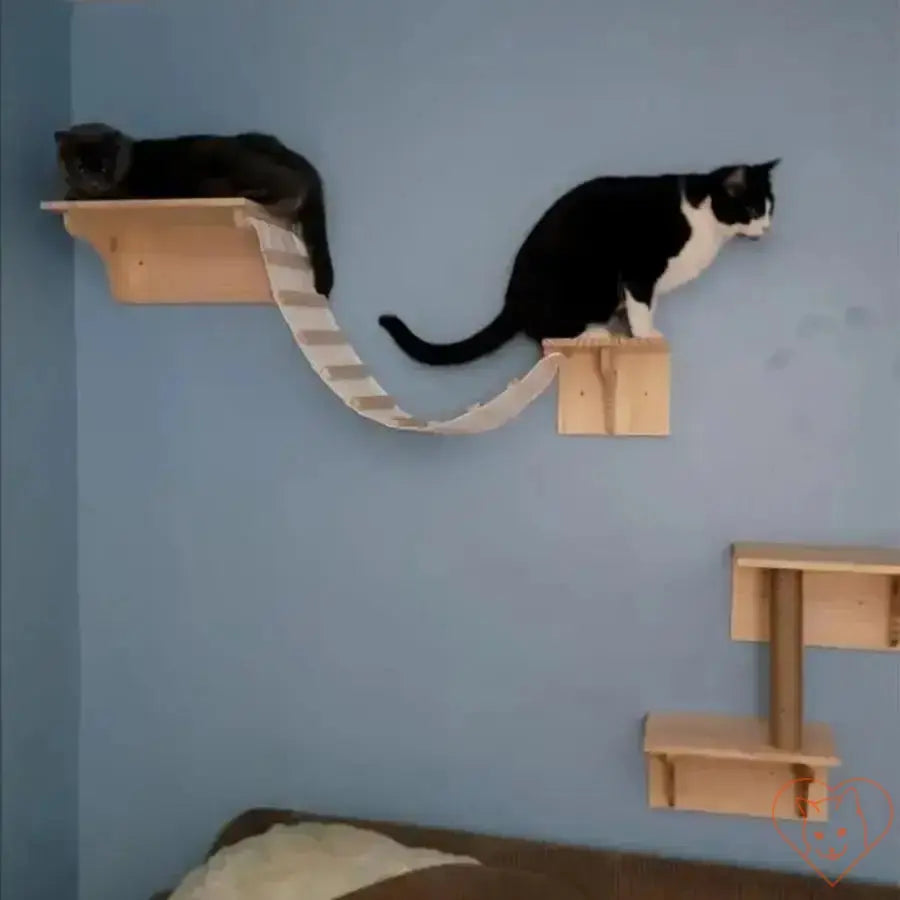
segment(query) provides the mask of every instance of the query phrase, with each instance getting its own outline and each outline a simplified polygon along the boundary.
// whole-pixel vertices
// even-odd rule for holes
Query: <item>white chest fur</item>
[[[711,209],[711,202],[708,197],[700,206],[695,208],[683,198],[681,209],[691,228],[691,235],[678,255],[669,259],[666,269],[656,284],[654,295],[658,296],[666,293],[694,279],[710,265],[727,239],[728,234],[715,217]]]

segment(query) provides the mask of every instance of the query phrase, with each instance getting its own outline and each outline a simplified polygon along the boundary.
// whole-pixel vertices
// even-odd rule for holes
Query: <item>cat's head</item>
[[[797,802],[797,812],[803,819],[804,857],[820,865],[825,862],[835,863],[845,858],[851,859],[869,847],[867,821],[862,809],[858,792],[854,787],[848,787],[838,794],[815,801],[800,798]],[[811,820],[810,811],[822,812],[827,809],[831,813],[829,822]]]
[[[83,123],[55,132],[58,163],[72,195],[77,198],[92,199],[113,195],[127,173],[131,162],[132,140],[120,131],[103,123]]]
[[[771,173],[780,160],[776,159],[765,163],[753,165],[745,164],[721,167],[708,175],[707,184],[712,210],[716,218],[730,234],[758,239],[769,230],[774,209],[774,195],[771,180]]]

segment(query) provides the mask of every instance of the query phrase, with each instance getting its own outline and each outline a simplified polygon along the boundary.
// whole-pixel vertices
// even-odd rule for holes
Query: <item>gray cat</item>
[[[332,290],[334,274],[327,237],[323,183],[317,170],[306,158],[293,151],[271,135],[251,132],[229,136],[213,135],[189,135],[160,139],[134,139],[105,123],[83,123],[55,133],[58,161],[68,187],[67,200],[195,198],[199,197],[243,197],[259,203],[276,216],[301,225],[313,269],[317,293],[328,296]]]

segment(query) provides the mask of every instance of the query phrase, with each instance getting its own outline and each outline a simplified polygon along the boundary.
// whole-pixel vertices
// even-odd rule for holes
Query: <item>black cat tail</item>
[[[299,220],[302,227],[304,241],[308,250],[313,270],[316,292],[328,298],[332,290],[334,281],[333,267],[327,235],[325,208],[323,192],[321,186],[316,186],[305,200],[299,215]]]
[[[515,336],[520,331],[513,314],[508,311],[508,307],[504,307],[500,314],[486,327],[468,338],[454,343],[444,344],[435,344],[424,341],[413,333],[398,317],[391,315],[382,315],[378,321],[404,352],[418,362],[435,366],[457,365],[467,363],[495,351]]]

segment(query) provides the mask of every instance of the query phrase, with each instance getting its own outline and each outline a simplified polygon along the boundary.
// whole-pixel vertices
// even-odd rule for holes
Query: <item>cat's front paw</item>
[[[635,339],[663,339],[664,335],[658,329],[652,328],[647,328],[643,329],[631,329],[631,337]]]

